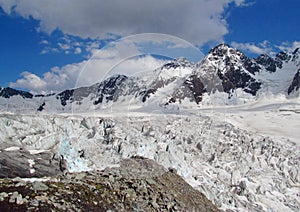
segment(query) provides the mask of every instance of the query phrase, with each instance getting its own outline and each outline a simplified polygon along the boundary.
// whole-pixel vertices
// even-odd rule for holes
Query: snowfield
[[[138,155],[153,159],[167,168],[172,167],[191,185],[205,194],[218,207],[223,210],[230,209],[234,211],[300,211],[300,132],[299,134],[300,105],[299,99],[289,100],[282,98],[273,99],[263,98],[259,101],[235,106],[221,106],[217,107],[201,106],[192,109],[172,110],[162,109],[161,107],[148,109],[143,111],[137,107],[127,108],[117,107],[86,114],[62,114],[58,115],[44,114],[17,114],[1,113],[0,118],[0,152],[27,150],[32,156],[44,152],[50,152],[56,155],[63,155],[69,171],[74,172],[98,169],[117,166],[123,158],[128,158],[134,155]],[[28,158],[29,175],[35,173],[38,161]]]

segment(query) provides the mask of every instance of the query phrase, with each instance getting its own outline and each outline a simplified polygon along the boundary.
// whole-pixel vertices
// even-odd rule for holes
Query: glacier
[[[135,110],[124,112],[124,108],[104,111],[96,113],[68,114],[38,114],[34,115],[2,113],[0,117],[1,135],[1,152],[25,149],[33,154],[43,150],[59,155],[64,155],[69,171],[73,172],[100,169],[119,166],[122,159],[138,155],[152,159],[167,168],[173,168],[191,185],[202,192],[218,207],[224,210],[229,209],[235,211],[299,211],[300,207],[299,195],[300,169],[299,123],[300,113],[300,103],[298,99],[290,100],[277,98],[277,101],[262,98],[261,103],[238,106],[225,106],[217,108],[202,108],[181,110],[179,114],[169,113],[165,110]],[[30,160],[31,168],[28,175],[34,174],[35,162]],[[277,126],[280,122],[284,127]]]

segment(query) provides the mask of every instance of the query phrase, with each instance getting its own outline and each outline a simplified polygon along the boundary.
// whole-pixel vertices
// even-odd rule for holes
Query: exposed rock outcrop
[[[62,176],[57,176],[43,182],[36,181],[32,182],[26,182],[21,179],[15,179],[11,180],[5,179],[0,180],[0,210],[4,211],[27,210],[32,211],[38,210],[97,211],[198,211],[219,211],[205,196],[185,182],[173,169],[166,170],[152,160],[139,157],[134,157],[129,159],[124,160],[119,168],[109,168],[102,171],[98,171],[77,173],[68,173]]]

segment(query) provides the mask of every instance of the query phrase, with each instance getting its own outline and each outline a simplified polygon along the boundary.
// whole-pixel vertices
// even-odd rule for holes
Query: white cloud
[[[46,40],[42,40],[38,43],[42,44],[42,48],[41,54],[54,53],[60,53],[71,54],[69,53],[77,54],[81,54],[86,45],[88,46],[90,41],[87,41],[74,36],[67,35],[63,35],[63,36],[56,39],[56,41],[52,42]]]
[[[202,44],[209,41],[221,40],[224,35],[228,33],[227,24],[223,14],[228,5],[233,2],[240,7],[245,6],[246,0],[188,0],[184,1],[180,0],[153,0],[149,1],[143,0],[116,0],[112,1],[96,0],[90,0],[86,1],[78,0],[69,1],[55,0],[24,0],[20,1],[12,0],[0,0],[0,5],[6,13],[10,14],[12,11],[26,18],[31,17],[40,21],[40,29],[49,33],[57,29],[61,29],[64,33],[81,37],[102,38],[112,34],[122,35],[122,36],[139,33],[162,33],[177,36],[196,44]]]
[[[300,41],[294,41],[292,42],[283,42],[281,45],[277,46],[276,47],[283,51],[288,52],[293,52],[296,48],[300,48]]]
[[[271,43],[267,41],[264,41],[260,43],[242,43],[232,42],[231,44],[233,47],[243,51],[245,51],[256,54],[266,54],[271,56],[275,56],[278,53],[278,49],[282,51],[287,52],[293,52],[296,48],[300,48],[300,41],[286,42],[284,42],[279,45],[271,45]],[[273,50],[276,49],[277,49],[277,50]]]
[[[39,43],[45,45],[49,45],[49,41],[45,40],[43,40]]]
[[[77,54],[81,54],[82,50],[80,49],[82,48],[76,47],[74,53]]]
[[[47,46],[45,47],[44,47],[40,53],[41,54],[56,53],[60,52],[58,51],[60,50],[54,47]]]
[[[250,2],[252,1],[248,2],[246,2],[242,0],[241,1],[237,1],[236,4],[241,7],[249,7],[255,5],[256,2],[254,1]]]
[[[72,47],[68,44],[58,43],[58,46],[63,50],[68,50]]]
[[[232,42],[231,44],[233,47],[243,51],[247,51],[251,53],[258,54],[266,54],[272,56],[274,56],[275,53],[272,46],[271,45],[268,41],[264,41],[262,42],[257,44],[255,43],[242,43]]]
[[[42,77],[41,77],[29,72],[23,72],[20,79],[15,82],[11,82],[8,86],[18,88],[27,89],[36,94],[57,92],[63,90],[67,88],[74,88],[77,77],[86,62],[85,60],[84,62],[76,64],[71,64],[61,67],[63,68],[54,67],[48,72],[44,73]]]
[[[9,86],[14,87],[27,88],[32,90],[41,89],[39,88],[44,88],[47,84],[45,81],[36,75],[32,73],[26,71],[21,74],[22,76],[22,78],[18,80],[14,83],[10,83]]]

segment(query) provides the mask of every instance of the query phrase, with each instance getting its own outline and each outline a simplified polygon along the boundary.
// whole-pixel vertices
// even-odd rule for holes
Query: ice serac
[[[238,112],[236,107],[226,113],[226,120],[221,119],[222,114],[218,112],[214,115],[205,110],[200,113],[193,111],[186,115],[167,114],[163,117],[159,114],[146,114],[108,117],[81,115],[72,116],[60,115],[28,115],[6,114],[0,115],[0,177],[35,177],[61,174],[67,170],[71,172],[83,171],[100,170],[110,167],[129,167],[121,173],[124,179],[147,179],[162,176],[163,170],[154,171],[156,166],[151,162],[134,163],[135,169],[129,164],[121,162],[136,155],[152,159],[167,169],[171,167],[192,186],[201,192],[207,197],[218,207],[224,210],[239,211],[300,211],[299,192],[300,172],[298,127],[299,113],[295,110],[284,110],[287,106],[281,106],[283,110],[275,110],[276,106],[266,112],[260,111],[262,107],[258,105],[258,110],[249,109],[247,113],[243,107]],[[275,128],[281,131],[285,130],[286,134],[281,132],[280,136],[268,135],[263,135],[262,131],[267,130],[272,121],[264,120],[270,116],[276,116],[279,121],[285,124],[284,128]],[[253,116],[255,120],[254,127],[258,124],[256,118],[260,118],[260,131],[254,130],[246,120]],[[228,121],[236,121],[240,116],[247,127],[245,131],[242,124],[231,125]],[[154,187],[150,184],[149,192]],[[113,180],[110,185],[115,185]]]

